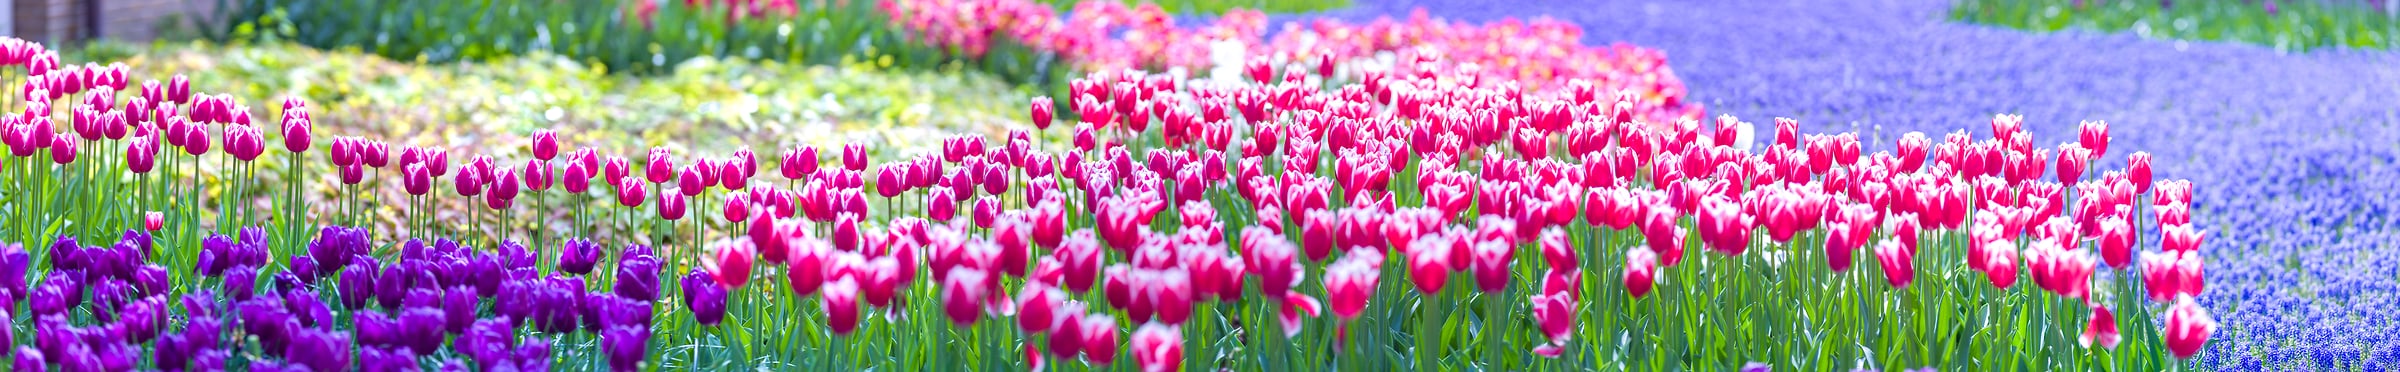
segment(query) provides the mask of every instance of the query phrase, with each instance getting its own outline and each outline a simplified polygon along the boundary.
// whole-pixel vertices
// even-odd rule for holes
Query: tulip
[[[558,154],[559,149],[557,141],[557,135],[555,131],[551,130],[541,130],[535,132],[532,136],[532,142],[530,146],[535,159],[546,162],[555,158]]]
[[[1629,293],[1633,298],[1638,299],[1651,291],[1656,277],[1657,261],[1657,254],[1644,247],[1638,246],[1628,248],[1623,281]]]
[[[1914,252],[1905,246],[1897,239],[1886,239],[1877,245],[1875,252],[1884,274],[1887,284],[1896,289],[1904,288],[1914,279],[1913,266]]]
[[[2179,359],[2188,359],[2197,354],[2206,343],[2218,325],[2206,310],[2202,308],[2188,295],[2176,299],[2174,304],[2167,311],[2162,327],[2161,333],[2169,351]]]
[[[819,160],[817,156],[817,151],[814,147],[803,146],[785,150],[783,154],[779,171],[786,179],[797,180],[807,178],[815,174],[819,165]]]
[[[1179,370],[1184,357],[1184,340],[1176,326],[1149,323],[1140,327],[1132,336],[1129,347],[1138,365],[1146,372],[1172,371]]]
[[[641,206],[647,193],[645,184],[635,179],[628,178],[616,183],[617,187],[617,199],[620,205],[630,208],[637,208]]]
[[[1449,272],[1449,256],[1450,242],[1437,235],[1429,235],[1415,240],[1407,246],[1406,256],[1409,261],[1410,277],[1422,294],[1429,296],[1439,293],[1448,280]]]
[[[648,341],[652,332],[647,327],[626,325],[610,327],[601,333],[601,347],[606,355],[610,369],[621,371],[637,370],[648,349]]]
[[[1564,292],[1531,295],[1532,314],[1542,333],[1548,337],[1551,344],[1563,345],[1570,340],[1573,334],[1573,324],[1577,316],[1575,298]]]
[[[62,165],[72,164],[76,157],[81,142],[70,137],[54,137],[50,147],[51,151],[50,155],[55,164]]]
[[[163,213],[156,211],[149,211],[144,214],[143,222],[145,230],[154,232],[163,228],[164,218]]]
[[[951,269],[944,277],[942,296],[944,313],[956,326],[971,326],[977,321],[980,314],[980,306],[984,304],[987,288],[984,283],[988,274],[981,270],[964,266]]]
[[[823,241],[814,239],[796,239],[788,249],[788,262],[787,281],[795,294],[806,295],[815,293],[824,285],[828,278],[826,271],[827,260],[825,256],[829,249]],[[794,231],[798,231],[799,227],[793,226]]]
[[[1380,266],[1381,256],[1370,250],[1357,250],[1350,253],[1334,264],[1327,266],[1324,281],[1326,295],[1330,300],[1330,306],[1337,316],[1346,323],[1357,318],[1363,311],[1380,275],[1376,268]]]
[[[1045,130],[1052,125],[1056,106],[1052,103],[1052,99],[1046,96],[1040,96],[1031,99],[1030,116],[1034,126],[1039,130]]]
[[[423,196],[431,191],[433,176],[424,164],[412,164],[403,169],[403,185],[406,192],[415,196]]]
[[[2106,349],[2113,349],[2121,340],[2114,316],[2107,307],[2093,307],[2085,329],[2079,336],[2078,343],[2084,347],[2090,347],[2095,343]]]
[[[756,254],[754,247],[746,241],[735,240],[730,243],[721,244],[711,251],[711,259],[703,262],[716,283],[727,289],[738,289],[747,284]]]
[[[1078,343],[1088,363],[1094,366],[1106,366],[1113,363],[1118,347],[1116,321],[1107,314],[1090,314],[1083,318],[1079,330],[1082,340]]]
[[[856,329],[859,319],[860,311],[857,299],[859,292],[859,285],[849,277],[842,277],[829,283],[822,288],[821,304],[828,319],[828,324],[836,336],[846,336]]]
[[[841,159],[845,169],[853,171],[864,171],[867,164],[867,150],[862,144],[845,144],[842,150]]]
[[[2083,147],[2090,150],[2092,157],[2097,158],[2105,155],[2110,141],[2109,126],[2105,121],[2087,121],[2079,123],[2078,143]]]
[[[1986,243],[1978,270],[1983,271],[1996,289],[2007,289],[2016,281],[2018,273],[2016,261],[2017,250],[2013,242],[2005,241],[1995,241]]]
[[[659,195],[659,202],[656,209],[659,216],[664,219],[671,221],[676,221],[683,217],[687,211],[686,196],[664,190],[660,190]]]
[[[529,160],[520,170],[522,183],[525,187],[537,192],[546,191],[552,186],[553,176],[551,165],[545,161]]]
[[[305,117],[305,113],[300,113],[304,116],[296,118],[290,117],[291,112],[287,112],[287,117],[282,126],[283,144],[287,151],[294,153],[307,153],[313,145],[313,125],[310,120]]]
[[[710,326],[718,325],[722,320],[726,312],[727,288],[722,286],[707,273],[700,270],[694,270],[679,281],[684,295],[683,301],[687,310],[692,312],[697,322]]]

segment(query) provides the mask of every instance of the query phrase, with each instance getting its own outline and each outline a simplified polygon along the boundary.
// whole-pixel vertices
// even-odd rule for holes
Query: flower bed
[[[427,363],[488,369],[803,369],[1123,367],[1264,370],[1727,368],[1747,364],[1797,370],[1845,368],[2162,369],[2201,350],[2217,327],[2202,302],[2207,233],[2193,228],[2195,192],[2211,185],[2154,177],[2149,154],[2125,147],[2107,122],[2080,123],[2073,142],[2037,147],[2022,118],[2003,115],[1937,136],[1903,134],[1890,151],[1869,151],[1857,133],[1803,134],[1796,120],[1644,123],[1641,93],[1578,88],[1547,94],[1375,71],[1225,84],[1131,71],[1079,78],[1074,101],[1031,100],[1032,130],[944,138],[938,152],[874,161],[865,145],[712,155],[656,147],[638,155],[577,147],[543,131],[520,143],[459,150],[393,145],[372,137],[314,137],[317,107],[286,99],[271,124],[229,96],[195,91],[184,77],[135,85],[122,67],[59,67],[53,55],[33,53],[30,84],[9,93],[30,115],[7,115],[7,241],[0,250],[4,290],[29,302],[13,354],[19,369],[415,369]],[[301,204],[300,188],[401,189],[404,197],[354,196]],[[1394,70],[1447,72],[1437,61],[1404,61]],[[447,220],[430,215],[441,206],[466,206],[468,217]],[[2099,170],[2107,154],[2126,154],[2124,170]],[[233,203],[243,193],[272,196],[262,204]],[[399,223],[373,224],[373,214],[401,214]]]
[[[1788,115],[1799,120],[1803,131],[1859,131],[1873,150],[1910,131],[1940,133],[1999,112],[2023,112],[2038,144],[2073,142],[2078,119],[2107,119],[2117,131],[2118,142],[2155,153],[2158,176],[2192,179],[2199,186],[2196,223],[2211,233],[2211,246],[2244,248],[2207,251],[2211,287],[2199,300],[2224,323],[2224,332],[2195,363],[2203,369],[2296,370],[2363,368],[2400,362],[2400,324],[2384,321],[2392,312],[2378,307],[2400,292],[2400,257],[2386,241],[2400,230],[2400,220],[2383,217],[2400,208],[2400,193],[2391,182],[2400,175],[2400,148],[2388,144],[2400,135],[2400,107],[2374,101],[2400,85],[2400,58],[2383,52],[2321,51],[2293,55],[2247,44],[2162,41],[2131,35],[2074,31],[2044,34],[1940,21],[1949,4],[1909,1],[1746,1],[1650,7],[1635,3],[1609,3],[1571,10],[1495,6],[1473,1],[1415,1],[1400,3],[1362,2],[1342,17],[1365,20],[1418,7],[1472,22],[1540,12],[1579,24],[1591,31],[1674,52],[1676,72],[1688,82],[1694,99],[1719,113]],[[2125,164],[2120,155],[2106,155],[2092,164],[2106,170]]]

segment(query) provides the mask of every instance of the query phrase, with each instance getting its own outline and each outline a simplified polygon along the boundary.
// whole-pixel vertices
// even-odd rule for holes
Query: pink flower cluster
[[[1199,71],[1213,67],[1212,52],[1220,42],[1239,43],[1252,64],[1244,70],[1256,82],[1273,84],[1277,67],[1286,65],[1283,78],[1297,78],[1312,73],[1329,81],[1339,76],[1362,80],[1366,72],[1455,80],[1465,86],[1519,86],[1509,90],[1635,92],[1637,115],[1653,123],[1704,116],[1699,105],[1685,102],[1686,89],[1667,66],[1664,52],[1625,44],[1600,47],[1581,45],[1582,30],[1574,24],[1542,18],[1526,21],[1509,19],[1485,25],[1432,18],[1420,9],[1403,22],[1385,18],[1360,25],[1326,18],[1288,25],[1271,40],[1267,39],[1265,14],[1251,10],[1231,10],[1207,25],[1182,26],[1155,4],[1128,6],[1116,1],[1084,1],[1063,17],[1048,6],[1029,0],[881,0],[879,5],[916,39],[939,47],[956,48],[969,57],[981,57],[1000,39],[1011,40],[1038,51],[1051,52],[1090,71],[1181,68]],[[1387,53],[1396,58],[1385,63],[1378,55]]]

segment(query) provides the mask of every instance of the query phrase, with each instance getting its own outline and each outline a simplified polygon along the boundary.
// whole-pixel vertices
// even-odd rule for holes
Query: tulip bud
[[[680,194],[660,190],[659,195],[659,203],[657,203],[657,211],[661,218],[671,221],[678,220],[684,216],[686,211],[685,196]]]
[[[677,180],[677,188],[681,195],[686,196],[695,196],[704,192],[707,184],[700,170],[702,162],[696,162],[683,168]]]
[[[645,184],[639,180],[628,177],[617,183],[617,199],[620,204],[625,207],[634,208],[640,207],[646,196],[647,192]]]
[[[532,137],[532,142],[531,146],[534,158],[543,161],[548,161],[553,159],[557,156],[559,149],[556,136],[556,132],[551,130],[542,130],[534,133]]]
[[[1031,100],[1030,116],[1033,123],[1038,130],[1045,130],[1052,125],[1054,117],[1055,108],[1050,97],[1044,96],[1036,97]]]
[[[779,171],[785,178],[793,180],[805,179],[815,174],[819,165],[817,155],[817,150],[813,147],[804,146],[784,151]]]
[[[55,164],[66,165],[72,163],[75,159],[81,142],[70,137],[54,137],[50,146],[51,151],[50,155]]]
[[[669,153],[663,148],[654,147],[649,151],[645,169],[645,179],[652,183],[662,183],[675,180],[676,175]]]

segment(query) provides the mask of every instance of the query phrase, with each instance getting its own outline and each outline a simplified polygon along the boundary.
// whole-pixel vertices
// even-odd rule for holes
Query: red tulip
[[[2218,325],[2204,308],[2201,308],[2189,295],[2178,298],[2167,311],[2161,333],[2170,352],[2180,359],[2188,359],[2197,354],[2206,343]]]
[[[1270,232],[1263,228],[1255,227],[1245,228],[1241,241],[1243,258],[1250,271],[1259,277],[1262,293],[1282,293],[1290,290],[1299,279],[1300,271],[1295,262],[1296,248],[1280,235]]]
[[[849,277],[842,277],[826,285],[823,289],[822,304],[827,315],[829,325],[834,334],[838,336],[846,336],[856,329],[860,319],[860,309],[857,299],[860,289],[858,284]]]
[[[696,196],[704,192],[708,184],[702,171],[707,161],[703,160],[685,166],[677,179],[677,191],[684,196]]]
[[[2108,308],[2095,306],[2091,308],[2092,311],[2085,329],[2079,336],[2078,343],[2084,347],[2091,347],[2094,343],[2098,343],[2104,348],[2112,350],[2121,340],[2114,316]]]
[[[1914,253],[1897,239],[1886,239],[1877,245],[1875,252],[1884,274],[1887,284],[1896,289],[1904,288],[1914,279],[1913,265]]]
[[[1629,294],[1634,298],[1638,299],[1651,291],[1655,283],[1658,256],[1652,251],[1644,247],[1636,246],[1627,250],[1623,281]]]
[[[716,282],[729,289],[739,289],[749,281],[756,250],[748,241],[735,240],[728,243],[720,244],[712,250],[710,260],[703,261]]]
[[[1129,346],[1138,365],[1146,372],[1167,372],[1180,370],[1180,365],[1183,360],[1183,347],[1184,341],[1176,326],[1148,323],[1139,328],[1133,335]]]
[[[1712,195],[1703,199],[1697,223],[1702,240],[1709,249],[1732,256],[1739,255],[1747,246],[1751,239],[1754,229],[1751,225],[1754,217],[1743,214],[1740,205],[1731,200],[1720,195]],[[1771,226],[1770,230],[1778,229]]]
[[[631,176],[629,163],[625,158],[617,156],[610,156],[603,164],[600,175],[603,175],[602,181],[611,185],[617,185],[621,182],[629,180]]]
[[[551,164],[541,161],[529,160],[522,169],[521,178],[524,186],[538,192],[545,191],[551,187],[553,178]]]

